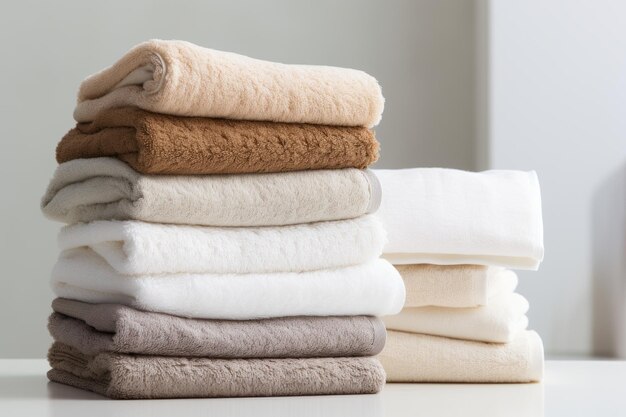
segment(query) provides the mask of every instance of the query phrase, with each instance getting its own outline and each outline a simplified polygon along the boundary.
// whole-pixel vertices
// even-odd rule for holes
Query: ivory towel
[[[113,158],[76,159],[58,166],[42,200],[42,210],[48,218],[67,223],[114,219],[123,220],[133,219],[159,223],[192,224],[215,226],[271,226],[353,218],[376,211],[380,203],[380,188],[376,177],[368,170],[363,171],[355,169],[303,171],[273,174],[170,176],[141,175],[119,160]]]
[[[316,316],[353,315],[365,315],[380,316],[397,313],[401,310],[405,295],[403,282],[395,268],[385,260],[379,259],[355,266],[298,273],[293,272],[237,274],[168,274],[131,276],[119,274],[100,257],[83,248],[63,251],[52,271],[52,289],[60,297],[95,303],[117,303],[143,310],[172,314],[186,317],[241,320],[306,315]]]
[[[418,264],[414,265],[395,265],[403,279],[406,289],[406,296],[405,307],[415,307],[434,306],[458,308],[463,307],[473,307],[485,305],[488,299],[498,294],[514,292],[518,282],[517,276],[514,272],[497,267],[489,267],[477,265],[455,265],[445,266],[426,264]]]
[[[79,124],[65,135],[58,145],[56,155],[57,161],[61,163],[76,159],[113,156],[127,163],[139,172],[149,174],[226,174],[291,171],[317,169],[364,168],[376,161],[378,157],[378,144],[372,131],[362,127],[345,127],[303,124],[224,120],[220,119],[177,117],[146,112],[135,108],[120,108],[101,111],[91,123]]]
[[[79,122],[91,121],[102,111],[110,107],[134,106],[159,113],[187,116],[213,117],[234,119],[372,127],[380,121],[384,103],[380,87],[375,79],[362,71],[322,66],[288,65],[259,60],[232,53],[213,50],[182,41],[149,40],[134,47],[113,65],[87,78],[80,86],[74,117]]]
[[[372,356],[380,353],[384,345],[386,332],[381,319],[365,316],[327,317],[285,317],[261,320],[213,320],[191,319],[137,310],[125,306],[113,304],[92,304],[58,298],[53,301],[52,306],[55,312],[49,318],[48,328],[54,340],[73,347],[86,354],[91,355],[107,352],[173,356],[225,358],[251,358]]]
[[[543,344],[538,334],[533,331],[520,332],[510,343],[500,344],[451,339],[441,337],[392,331],[388,331],[387,340],[382,353],[378,356],[386,372],[388,382],[438,382],[461,383],[521,383],[542,381],[544,366]]]
[[[115,399],[131,399],[205,397],[235,397],[375,393],[381,390],[385,381],[385,373],[378,360],[372,357],[335,358],[263,359],[219,359],[129,355],[110,353],[88,356],[71,347],[54,342],[48,354],[48,359],[52,368],[48,373],[49,380],[92,391]]]
[[[364,216],[355,219],[275,227],[237,228],[169,225],[129,221],[98,221],[67,226],[60,231],[58,240],[60,248],[64,250],[84,247],[103,259],[118,273],[131,275],[173,273],[242,273],[297,272],[333,268],[360,264],[380,257],[385,240],[385,233],[378,219],[372,216]]]
[[[388,233],[389,241],[385,248],[385,257],[395,264],[411,264],[426,263],[446,265],[459,264],[472,264],[501,266],[509,268],[536,270],[543,257],[543,231],[539,183],[535,172],[493,170],[479,173],[437,168],[418,168],[397,170],[374,170],[382,186],[383,196],[381,206],[378,213]]]
[[[416,333],[420,333],[460,339],[502,343],[510,342],[519,332],[527,328],[528,320],[525,314],[528,310],[529,305],[526,299],[517,293],[504,293],[491,298],[485,306],[469,308],[423,307],[403,309],[399,314],[383,318],[387,329]]]

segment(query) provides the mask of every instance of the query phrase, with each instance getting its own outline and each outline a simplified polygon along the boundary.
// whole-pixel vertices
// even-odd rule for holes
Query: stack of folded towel
[[[149,41],[132,49],[114,65],[86,79],[81,85],[74,115],[78,123],[59,143],[57,150],[58,167],[41,204],[47,217],[70,224],[59,233],[60,256],[51,276],[56,296],[48,327],[55,341],[49,352],[49,379],[119,398],[148,398],[372,393],[380,391],[386,376],[376,356],[385,345],[385,328],[378,316],[399,313],[406,294],[401,276],[389,262],[380,258],[385,242],[385,229],[373,213],[380,205],[380,187],[374,176],[364,169],[378,158],[378,144],[371,129],[380,119],[384,102],[376,80],[360,71],[327,67],[283,65],[212,50],[177,41]]]
[[[407,292],[404,308],[400,314],[385,318],[388,334],[387,344],[380,357],[387,373],[387,380],[395,382],[532,382],[541,380],[543,372],[543,344],[537,333],[527,330],[528,301],[514,291],[517,285],[517,275],[506,268],[537,269],[543,257],[543,233],[539,184],[535,172],[504,171],[498,170],[476,173],[447,169],[424,168],[401,170],[375,170],[383,190],[383,199],[379,212],[388,234],[389,241],[384,250],[384,257],[396,265],[404,280]]]

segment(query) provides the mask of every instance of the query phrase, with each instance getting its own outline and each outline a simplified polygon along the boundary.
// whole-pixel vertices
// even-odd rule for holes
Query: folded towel
[[[522,269],[536,269],[543,258],[543,233],[540,190],[535,172],[508,171],[496,170],[478,173],[436,168],[419,168],[398,170],[375,170],[381,184],[383,195],[381,206],[378,212],[388,233],[389,242],[385,248],[385,257],[395,264],[411,264],[426,263],[446,265],[457,264],[469,264],[490,265]]]
[[[498,294],[514,292],[518,282],[517,276],[514,272],[497,267],[489,267],[477,265],[455,265],[445,266],[426,264],[418,264],[416,265],[395,265],[404,281],[406,289],[406,296],[405,307],[414,307],[435,306],[456,308],[461,307],[474,307],[486,304],[488,299]]]
[[[113,353],[104,353],[93,356],[86,355],[71,347],[55,342],[48,353],[48,360],[53,369],[48,372],[48,379],[91,391],[116,399],[208,397],[233,397],[376,393],[382,389],[385,379],[385,373],[378,360],[372,357],[336,358],[263,359],[219,359],[129,355]]]
[[[118,303],[143,310],[159,312],[188,317],[241,320],[305,315],[319,316],[348,315],[365,315],[380,316],[397,313],[401,310],[405,295],[403,282],[395,268],[385,260],[379,259],[355,266],[298,273],[290,272],[257,274],[168,274],[131,276],[119,274],[99,256],[84,248],[63,251],[52,272],[52,289],[58,297],[96,303]]]
[[[315,169],[364,168],[376,161],[378,157],[378,144],[372,131],[362,127],[338,127],[334,126],[227,120],[219,119],[177,117],[147,112],[132,108],[107,109],[98,114],[93,122],[78,125],[67,133],[57,146],[57,161],[61,163],[76,159],[113,156],[127,163],[139,172],[150,174],[220,174],[293,171]]]
[[[216,226],[257,226],[282,225],[352,218],[376,211],[380,203],[380,189],[378,181],[371,171],[354,169],[305,171],[271,174],[171,176],[141,175],[119,160],[110,157],[69,161],[58,166],[42,201],[42,210],[48,218],[69,223],[114,219],[123,220],[132,219],[161,223],[192,224]]]
[[[371,127],[380,121],[384,103],[380,87],[375,79],[362,71],[324,66],[289,65],[258,60],[236,54],[208,49],[183,41],[150,40],[134,47],[113,65],[87,78],[80,86],[74,117],[79,122],[92,121],[102,110],[113,107],[134,106],[159,113],[187,116],[216,117],[221,118]]]
[[[508,344],[498,344],[451,339],[441,337],[392,331],[388,331],[387,341],[382,353],[378,356],[386,372],[388,382],[452,382],[475,383],[513,383],[536,382],[542,380],[544,364],[542,340],[535,331],[525,331],[520,333]]]
[[[56,298],[52,304],[54,312],[49,319],[48,328],[54,340],[73,347],[86,354],[91,355],[108,352],[172,356],[226,358],[258,358],[371,356],[380,353],[384,345],[386,332],[381,319],[367,316],[323,317],[293,317],[246,321],[189,319],[158,313],[146,312],[115,304],[90,304],[72,300]]]
[[[62,251],[83,247],[101,257],[114,269],[121,274],[133,275],[171,273],[240,273],[299,272],[340,267],[360,264],[380,257],[385,240],[385,233],[378,219],[370,215],[354,219],[286,226],[245,228],[168,225],[130,221],[98,221],[67,226],[61,230],[58,241]]]
[[[485,306],[470,308],[426,307],[404,308],[399,314],[383,318],[388,329],[414,333],[420,333],[461,339],[490,342],[503,343],[509,342],[521,331],[528,327],[528,319],[525,315],[529,307],[528,301],[521,295],[514,293],[502,293],[490,299]]]

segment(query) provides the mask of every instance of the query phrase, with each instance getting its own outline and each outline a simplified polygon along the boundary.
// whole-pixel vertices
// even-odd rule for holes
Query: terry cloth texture
[[[521,383],[542,381],[544,366],[543,343],[535,331],[525,331],[520,333],[510,343],[500,344],[451,339],[435,336],[388,331],[387,341],[382,353],[378,356],[385,369],[388,382],[428,382],[473,383]]]
[[[91,304],[65,299],[55,299],[52,304],[54,312],[49,319],[48,328],[55,341],[71,346],[88,355],[94,355],[105,352],[128,353],[151,355],[223,358],[283,358],[369,356],[379,354],[385,344],[385,326],[379,318],[364,316],[328,317],[298,317],[240,321],[232,320],[208,320],[183,318],[165,314],[146,312],[115,304]]]
[[[241,273],[296,272],[333,268],[360,264],[378,258],[385,242],[385,233],[379,220],[371,215],[354,219],[286,226],[245,228],[169,225],[129,221],[98,221],[67,226],[61,230],[58,240],[61,250],[67,250],[83,247],[104,259],[111,267],[121,274],[133,275],[171,273]]]
[[[368,170],[347,169],[337,170],[317,170],[270,174],[216,175],[175,176],[141,175],[124,163],[114,158],[76,159],[58,166],[42,200],[42,210],[48,218],[66,223],[87,222],[95,220],[141,220],[150,222],[218,226],[273,226],[353,218],[376,211],[380,203],[380,186],[375,176]]]
[[[463,307],[473,307],[485,305],[488,299],[498,294],[514,292],[518,282],[517,276],[514,272],[497,267],[489,267],[477,265],[455,265],[445,266],[426,264],[418,264],[416,265],[396,265],[405,284],[406,290],[406,296],[405,307],[415,307],[434,306],[458,308]]]
[[[117,303],[143,310],[159,312],[188,317],[240,320],[307,315],[315,316],[360,315],[382,316],[399,313],[404,302],[405,292],[402,279],[396,269],[384,259],[377,259],[361,265],[297,273],[293,272],[236,274],[190,274],[124,275],[118,273],[100,257],[85,248],[63,251],[52,272],[52,287],[56,296],[94,303]]]
[[[345,127],[303,124],[262,122],[201,118],[177,117],[146,112],[135,108],[119,108],[104,111],[98,114],[93,122],[78,125],[67,133],[57,146],[56,156],[59,163],[81,158],[116,157],[127,163],[137,171],[146,174],[226,174],[280,172],[319,169],[365,168],[378,159],[378,144],[372,131],[362,127]]]
[[[79,122],[92,121],[100,111],[113,107],[133,106],[159,113],[187,116],[213,117],[248,120],[267,120],[277,122],[326,124],[331,125],[372,127],[380,121],[385,101],[376,79],[360,70],[308,65],[289,65],[263,61],[232,53],[203,48],[188,42],[178,41],[150,40],[134,47],[113,65],[85,79],[80,86],[74,117]]]
[[[517,269],[537,269],[544,255],[540,188],[535,172],[493,170],[479,173],[437,168],[417,168],[411,169],[374,171],[381,183],[383,195],[379,214],[387,231],[389,241],[384,250],[384,256],[394,264],[414,264],[425,263],[446,265],[459,264],[491,265]]]
[[[149,40],[134,47],[113,65],[85,79],[80,86],[74,117],[78,122],[93,121],[100,112],[113,107],[133,106],[158,113],[189,116],[282,122],[372,127],[380,121],[384,105],[381,89],[376,79],[361,71],[323,66],[289,65],[258,60],[232,53],[213,50],[182,41]]]
[[[55,342],[47,355],[52,369],[48,373],[49,380],[85,389],[116,399],[182,398],[189,397],[232,397],[375,393],[381,390],[385,381],[385,373],[379,361],[372,357],[331,358],[265,359],[224,359],[129,355],[113,353],[104,353],[94,356],[88,356],[71,347]]]
[[[405,308],[397,315],[386,317],[384,319],[387,329],[415,333],[420,333],[461,339],[502,343],[510,342],[521,331],[527,328],[528,320],[525,315],[529,306],[527,300],[519,294],[513,293],[509,294],[504,293],[491,298],[485,306],[470,308],[429,307]]]

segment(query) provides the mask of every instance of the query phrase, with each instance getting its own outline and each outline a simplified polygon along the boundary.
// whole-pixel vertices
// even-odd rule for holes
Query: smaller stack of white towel
[[[384,257],[393,263],[402,275],[407,291],[404,308],[400,314],[385,318],[389,339],[380,357],[390,382],[532,382],[541,380],[543,373],[543,345],[537,333],[528,330],[528,301],[515,291],[518,281],[517,275],[507,268],[536,270],[543,257],[543,233],[539,184],[535,172],[505,171],[497,170],[477,173],[435,168],[375,171],[383,190],[382,204],[378,213],[387,229],[389,241],[384,251]]]

